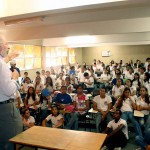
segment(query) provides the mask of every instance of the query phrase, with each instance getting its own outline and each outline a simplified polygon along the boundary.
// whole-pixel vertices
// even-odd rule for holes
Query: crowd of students
[[[51,120],[51,127],[78,130],[78,120],[84,118],[88,112],[90,108],[97,111],[95,120],[97,132],[106,132],[108,135],[104,143],[103,149],[113,149],[116,147],[125,147],[129,138],[128,133],[128,122],[132,123],[135,130],[135,139],[142,149],[148,149],[150,146],[150,114],[149,116],[150,108],[150,58],[147,58],[143,64],[139,59],[134,64],[131,60],[129,63],[124,63],[121,59],[119,63],[117,63],[112,60],[108,66],[99,60],[95,61],[90,66],[85,63],[82,65],[77,64],[74,66],[61,66],[57,72],[52,66],[48,71],[42,70],[41,72],[37,71],[35,77],[32,82],[26,71],[21,81],[21,90],[15,93],[16,106],[21,113],[25,130],[35,125],[49,126]],[[141,114],[143,114],[143,116],[138,117],[134,115],[135,110]],[[88,94],[92,95],[94,99],[89,100]],[[97,95],[93,95],[95,91],[99,91]],[[13,73],[16,67],[11,68]]]

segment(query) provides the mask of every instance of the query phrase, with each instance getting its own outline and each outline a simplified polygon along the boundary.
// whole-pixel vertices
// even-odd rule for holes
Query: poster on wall
[[[110,57],[111,55],[111,51],[107,51],[105,50],[103,51],[102,52],[102,57]]]

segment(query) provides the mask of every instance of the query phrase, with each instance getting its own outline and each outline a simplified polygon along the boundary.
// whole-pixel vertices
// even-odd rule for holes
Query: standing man
[[[9,142],[9,139],[13,137],[19,133],[22,132],[23,127],[22,126],[22,120],[20,115],[15,106],[13,97],[15,92],[19,89],[19,87],[15,80],[12,80],[11,73],[11,72],[6,63],[7,62],[11,60],[17,56],[17,54],[13,53],[12,53],[8,55],[8,45],[5,39],[6,38],[4,38],[0,36],[0,149],[5,150],[13,150],[14,147],[13,144]]]

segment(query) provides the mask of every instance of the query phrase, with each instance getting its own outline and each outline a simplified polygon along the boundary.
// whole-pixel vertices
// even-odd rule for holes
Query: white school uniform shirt
[[[133,112],[132,103],[133,101],[135,104],[135,100],[132,96],[131,99],[131,100],[128,98],[124,100],[121,107],[121,111],[123,112],[130,111],[128,112]],[[131,103],[131,101],[132,101],[132,102]]]
[[[60,114],[57,116],[56,117],[51,114],[46,118],[47,121],[51,120],[52,124],[52,128],[53,127],[59,123],[60,119],[62,119],[64,117]]]
[[[11,72],[9,68],[1,56],[0,57],[0,102],[5,101],[13,97],[14,93],[18,90],[16,89],[19,89],[19,86],[16,81],[11,79]]]
[[[89,88],[93,88],[94,86],[94,78],[92,77],[88,78],[90,79],[85,79],[85,82],[89,82],[93,84],[89,85],[85,83],[86,87]]]
[[[80,82],[84,82],[85,80],[84,73],[86,72],[79,72],[78,75],[78,81]]]
[[[128,79],[133,80],[134,78],[134,73],[130,74],[128,71],[125,75],[125,78]]]
[[[109,81],[111,77],[112,76],[102,73],[104,74],[101,74],[100,78],[104,81]]]
[[[105,94],[105,98],[101,98],[99,94],[98,96],[95,96],[93,100],[95,103],[96,101],[97,107],[97,109],[102,109],[103,111],[107,111],[108,107],[108,104],[112,102],[112,100],[110,96],[106,95]]]
[[[112,89],[113,93],[114,91],[114,96],[118,96],[121,95],[124,89],[124,85],[120,85],[118,88],[117,85],[114,85]]]
[[[33,116],[30,116],[27,121],[26,121],[24,117],[23,121],[24,119],[29,125],[31,123],[35,123],[35,120]],[[24,126],[24,128],[25,130],[29,128],[28,126]]]
[[[122,131],[125,135],[126,139],[129,139],[128,132],[128,128],[127,124],[125,120],[120,118],[120,120],[116,123],[115,124],[115,120],[110,121],[107,126],[109,128],[113,130],[114,131],[119,125],[123,124],[125,126],[121,129]],[[121,140],[121,139],[120,138],[120,140]]]
[[[23,84],[23,88],[25,93],[27,93],[29,87],[33,87],[33,84],[29,83],[30,84],[24,83]]]
[[[30,96],[28,100],[28,104],[32,105],[34,102],[34,101],[31,96]],[[39,101],[39,98],[37,94],[36,93],[36,98],[35,96],[36,101]]]
[[[150,102],[149,104],[142,100],[141,96],[137,98],[136,103],[137,106],[141,106],[146,107],[150,106]],[[142,110],[141,112],[145,115],[149,115],[150,110],[149,112],[149,110]]]

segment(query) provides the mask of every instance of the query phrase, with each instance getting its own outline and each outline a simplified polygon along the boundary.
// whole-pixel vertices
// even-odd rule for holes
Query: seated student
[[[137,118],[141,126],[143,127],[148,118],[150,111],[150,104],[147,88],[145,87],[141,87],[140,90],[140,95],[137,99],[136,101],[137,109],[137,110],[142,112],[144,115],[144,117],[141,117]]]
[[[21,82],[21,84],[25,83],[26,76],[27,78],[28,76],[28,72],[24,72],[24,77],[22,77]]]
[[[139,135],[135,137],[135,140],[137,143],[141,148],[141,150],[150,150],[150,116],[149,116],[145,125],[144,136],[139,136]]]
[[[63,73],[60,73],[59,76],[56,81],[55,84],[57,90],[60,90],[61,86],[65,83],[65,76],[64,78]]]
[[[134,79],[132,81],[132,85],[136,87],[137,91],[139,91],[140,85],[140,83],[139,76],[140,78],[139,73],[135,73],[134,75]]]
[[[51,107],[52,99],[50,91],[46,88],[42,90],[40,98],[41,108],[41,121],[42,121],[49,115],[51,111]]]
[[[66,77],[65,81],[65,85],[67,88],[67,93],[72,93],[74,90],[73,86],[70,82],[70,77]]]
[[[128,119],[130,120],[134,127],[136,134],[137,135],[138,135],[142,136],[142,132],[140,126],[136,120],[133,115],[133,110],[137,109],[136,108],[135,99],[132,98],[130,89],[127,87],[126,87],[123,92],[121,96],[117,101],[113,108],[115,110],[117,108],[119,108],[122,112],[122,116],[121,118],[127,121],[128,121]]]
[[[38,75],[35,79],[35,83],[34,86],[36,94],[40,95],[41,91],[44,89],[44,85],[41,83],[41,79]]]
[[[124,82],[123,84],[123,79],[121,77],[121,73],[116,73],[116,78],[113,79],[111,83],[112,85],[116,85],[116,83],[117,79],[121,79],[121,83],[123,86]]]
[[[24,102],[25,108],[29,108],[35,110],[37,110],[39,106],[39,98],[37,94],[36,95],[34,87],[29,87],[26,97]]]
[[[94,97],[93,102],[93,109],[97,111],[98,111],[96,118],[96,128],[97,132],[100,132],[100,126],[102,120],[103,122],[106,118],[108,123],[111,119],[112,119],[110,114],[109,111],[111,109],[112,103],[111,105],[112,101],[112,100],[110,96],[106,95],[106,89],[105,87],[101,87],[100,91],[100,95]]]
[[[33,86],[31,83],[31,81],[29,77],[26,77],[25,79],[25,83],[22,84],[22,93],[25,94],[27,93],[29,87]]]
[[[70,95],[66,93],[67,91],[67,87],[65,86],[61,86],[61,91],[60,89],[61,93],[58,93],[55,98],[54,101],[55,103],[56,101],[57,106],[62,110],[64,110],[66,105],[70,105],[68,104],[72,103],[72,100]]]
[[[124,90],[124,85],[121,85],[121,79],[117,79],[116,85],[113,86],[112,91],[112,95],[114,99],[114,102],[113,105],[117,99],[121,96]]]
[[[125,74],[125,78],[128,79],[133,80],[134,78],[134,72],[132,68],[133,67],[130,67],[128,73]]]
[[[69,71],[68,74],[71,75],[76,75],[75,67],[73,66],[71,66]]]
[[[27,108],[23,110],[22,113],[22,115],[23,119],[22,117],[24,130],[26,130],[30,128],[35,125],[35,120],[33,116],[30,116],[30,113],[28,109]]]
[[[59,113],[58,109],[56,105],[52,105],[51,110],[52,110],[52,114],[51,114],[48,116],[47,117],[44,121],[43,119],[42,126],[45,126],[46,128],[46,123],[49,121],[51,121],[53,129],[54,128],[62,128],[63,126],[64,120],[62,115],[60,114]]]
[[[51,77],[47,77],[46,79],[45,88],[49,90],[49,92],[53,93],[53,92],[55,89],[55,84],[54,86],[53,81]]]
[[[89,92],[87,93],[91,93],[93,91],[94,87],[94,78],[91,76],[86,72],[84,74],[85,79],[84,83],[86,86],[86,90]]]
[[[71,117],[67,125],[67,128],[70,129],[78,130],[78,118],[81,118],[82,120],[83,116],[84,118],[89,108],[89,98],[83,93],[83,89],[82,85],[78,85],[76,91],[77,89],[77,93],[73,98],[73,103],[75,110],[76,111],[71,113]]]
[[[135,100],[137,98],[136,91],[136,87],[132,85],[132,80],[128,79],[127,79],[125,83],[125,87],[126,87],[130,88],[131,94],[131,95]]]
[[[127,124],[125,120],[121,119],[122,112],[118,109],[117,108],[113,115],[114,120],[110,121],[108,124],[106,129],[105,130],[105,134],[106,132],[107,136],[105,140],[103,145],[105,146],[100,150],[107,150],[105,149],[114,150],[115,147],[120,147],[122,148],[126,146],[128,139],[128,128]]]

